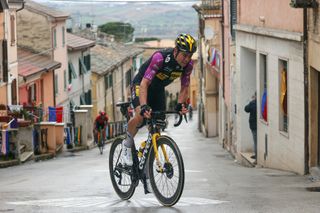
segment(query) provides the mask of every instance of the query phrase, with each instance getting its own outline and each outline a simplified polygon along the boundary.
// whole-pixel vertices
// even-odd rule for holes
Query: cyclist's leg
[[[105,144],[106,138],[106,127],[105,125],[102,131],[103,135],[103,141]]]
[[[129,166],[133,164],[132,154],[132,150],[131,150],[134,145],[134,137],[138,131],[138,126],[143,122],[143,118],[140,114],[140,109],[139,94],[138,89],[139,91],[139,85],[133,85],[132,88],[132,103],[135,110],[135,114],[134,117],[129,120],[126,138],[123,140],[122,145],[122,158],[125,164]]]
[[[97,144],[98,142],[98,132],[96,128],[93,130],[94,136],[94,143]]]

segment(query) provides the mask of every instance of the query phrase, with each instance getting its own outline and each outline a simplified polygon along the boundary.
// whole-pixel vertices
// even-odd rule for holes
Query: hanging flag
[[[284,68],[281,73],[281,92],[280,96],[281,108],[284,114],[287,115],[287,88],[286,75],[286,71]]]
[[[1,153],[5,155],[7,155],[9,151],[9,139],[8,141],[9,137],[8,130],[2,130],[2,142]]]
[[[215,48],[213,48],[212,52],[212,56],[210,62],[211,60],[211,65],[214,66],[216,65],[216,56],[217,52]]]
[[[263,93],[261,105],[261,113],[262,117],[266,122],[267,120],[267,92],[266,88],[265,88]]]

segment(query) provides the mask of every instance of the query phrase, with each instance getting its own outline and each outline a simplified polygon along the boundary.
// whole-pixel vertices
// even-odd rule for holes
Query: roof
[[[91,49],[91,71],[100,75],[102,75],[114,69],[122,63],[139,54],[143,52],[144,50],[131,45],[124,45],[119,43],[113,42],[109,44],[99,45],[98,43],[96,46]]]
[[[100,45],[97,45],[91,49],[91,71],[100,75],[102,75],[107,72],[113,69],[119,64],[122,62],[121,58],[117,52],[111,48]]]
[[[70,33],[67,33],[67,44],[68,50],[72,51],[77,50],[79,50],[89,48],[95,46],[95,42],[94,41],[83,38]]]
[[[30,0],[25,0],[25,8],[28,9],[33,10],[40,14],[44,14],[44,15],[52,17],[58,19],[67,19],[69,16],[69,14],[65,12],[61,11],[55,9],[44,5],[45,4],[40,4],[32,1]]]
[[[36,54],[26,49],[18,48],[18,72],[20,76],[25,77],[29,77],[36,74],[53,69],[57,69],[57,68],[61,67],[61,63],[53,60],[48,55],[44,55]]]

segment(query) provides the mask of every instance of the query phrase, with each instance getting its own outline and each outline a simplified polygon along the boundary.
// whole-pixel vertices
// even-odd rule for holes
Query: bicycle
[[[166,114],[179,114],[180,118],[178,122],[173,125],[178,127],[182,121],[182,115],[175,111],[151,112],[151,119],[147,119],[148,131],[148,140],[141,142],[141,146],[138,151],[134,145],[132,149],[133,166],[126,166],[122,163],[120,158],[121,154],[123,137],[115,139],[110,149],[109,162],[109,168],[111,180],[115,191],[121,199],[126,200],[130,199],[133,195],[139,183],[139,179],[143,184],[145,192],[147,194],[146,179],[149,178],[152,189],[155,196],[160,203],[165,206],[172,206],[178,202],[183,191],[184,185],[184,180],[185,176],[183,159],[180,151],[174,140],[168,136],[160,135],[160,130],[166,124],[163,119]],[[118,103],[116,106],[120,107],[121,112],[129,121],[129,116],[126,109],[130,106],[130,102],[125,102],[123,103]],[[170,191],[169,187],[174,187]],[[168,190],[163,192],[162,190]]]
[[[104,145],[105,143],[103,135],[103,128],[102,130],[100,126],[97,137],[98,142],[98,146],[101,156],[103,153]]]

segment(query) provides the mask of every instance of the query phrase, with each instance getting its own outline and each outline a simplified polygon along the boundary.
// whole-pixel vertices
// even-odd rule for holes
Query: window
[[[64,91],[68,90],[67,89],[67,73],[65,69],[64,71]]]
[[[105,82],[105,89],[108,89],[108,84],[109,86],[108,81],[108,76],[107,74],[104,78]]]
[[[84,63],[86,67],[86,68],[89,72],[91,69],[91,57],[89,53],[88,55],[84,56]]]
[[[109,83],[108,81],[109,87],[111,87],[113,86],[113,79],[112,72],[109,76]]]
[[[84,92],[83,94],[80,95],[80,105],[86,105],[85,96]]]
[[[267,56],[263,54],[260,54],[260,68],[259,66],[260,72],[260,91],[261,103],[260,118],[267,122],[267,100],[268,94],[267,87],[268,83],[267,72]]]
[[[29,86],[28,89],[28,100],[29,104],[34,104],[32,103],[36,102],[36,93],[37,91],[36,84],[33,84]]]
[[[58,76],[56,73],[55,78],[55,82],[54,86],[55,90],[55,94],[58,94]]]
[[[72,81],[72,79],[76,79],[77,77],[77,73],[76,75],[75,69],[72,63],[73,62],[68,62],[69,76],[69,85]]]
[[[126,73],[126,87],[128,87],[131,83],[131,79],[132,81],[131,76],[131,70],[133,69],[129,69]]]
[[[65,47],[65,27],[62,27],[62,47]]]
[[[287,95],[288,91],[287,90],[287,75],[288,65],[287,61],[279,59],[278,67],[279,71],[279,108],[280,106],[279,113],[279,127],[280,131],[287,132],[288,132],[288,118],[287,109],[288,111]]]
[[[235,31],[234,26],[237,22],[237,0],[231,0],[230,5],[230,29],[233,42],[235,39]]]
[[[57,46],[57,33],[55,28],[53,31],[53,48],[56,48]]]
[[[86,104],[92,104],[91,97],[91,90],[88,90],[85,94],[85,98]]]
[[[15,26],[16,26],[15,23],[15,17],[14,15],[10,15],[10,29],[11,37],[10,35],[11,39],[11,46],[14,46],[16,42],[16,36],[15,29],[16,31]]]

